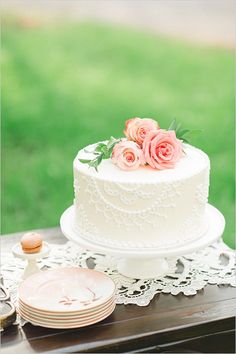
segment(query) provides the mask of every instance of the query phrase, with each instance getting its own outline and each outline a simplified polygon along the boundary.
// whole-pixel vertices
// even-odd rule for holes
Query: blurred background
[[[72,161],[78,150],[88,144],[114,136],[121,136],[126,119],[134,116],[155,118],[164,128],[175,118],[187,128],[205,130],[192,143],[206,152],[211,160],[210,202],[224,213],[226,220],[224,240],[234,248],[234,89],[235,1],[193,1],[147,1],[98,1],[8,1],[1,1],[2,33],[2,234],[38,228],[58,226],[60,215],[73,201]]]

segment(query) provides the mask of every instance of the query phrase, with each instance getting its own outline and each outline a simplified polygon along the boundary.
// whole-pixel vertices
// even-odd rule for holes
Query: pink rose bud
[[[137,118],[133,118],[126,121],[124,133],[128,140],[129,140],[133,141],[137,143],[141,146],[148,132],[152,130],[159,129],[159,127],[158,123],[154,120],[150,118],[143,118],[143,119],[136,117]]]
[[[182,144],[180,140],[176,138],[175,131],[168,131],[160,129],[156,130],[152,130],[147,134],[143,143],[143,150],[145,159],[148,164],[152,167],[160,170],[164,169],[173,168],[178,161],[179,161],[183,154],[182,149]]]
[[[130,141],[123,139],[123,140],[116,144],[113,149],[112,155],[112,159],[113,163],[123,170],[134,170],[145,163],[142,150],[139,146],[139,145],[132,141]]]

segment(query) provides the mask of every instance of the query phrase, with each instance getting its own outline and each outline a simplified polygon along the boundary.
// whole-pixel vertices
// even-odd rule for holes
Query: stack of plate
[[[19,314],[25,319],[33,324],[51,328],[76,328],[86,326],[101,321],[110,315],[115,310],[115,284],[109,277],[100,272],[88,269],[77,268],[60,268],[53,270],[48,270],[39,272],[31,276],[21,283],[19,288],[18,305]]]

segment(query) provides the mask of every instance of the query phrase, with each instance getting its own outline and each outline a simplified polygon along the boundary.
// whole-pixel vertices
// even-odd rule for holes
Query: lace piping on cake
[[[141,210],[131,210],[120,207],[116,205],[110,201],[104,195],[96,182],[95,178],[91,178],[87,183],[86,192],[90,196],[88,201],[95,206],[98,210],[104,214],[105,218],[114,219],[118,212],[120,220],[121,217],[121,224],[125,223],[125,219],[130,216],[145,218],[147,214],[150,214],[162,217],[167,216],[163,212],[165,208],[175,207],[175,202],[176,198],[180,195],[179,188],[182,183],[177,182],[170,184],[169,183],[163,184],[162,189],[158,197],[154,199],[152,204],[145,208]],[[146,198],[151,198],[155,194],[155,190],[148,194],[142,196]],[[142,194],[141,192],[136,193],[132,192],[135,194],[135,198],[139,199]],[[119,194],[119,198],[125,199]],[[109,215],[107,212],[109,209]]]
[[[133,250],[158,248],[159,250],[163,248],[164,249],[172,248],[174,247],[183,245],[189,242],[192,242],[196,240],[206,232],[207,228],[207,224],[197,230],[195,227],[194,233],[189,233],[195,235],[190,238],[188,233],[188,239],[178,239],[178,236],[176,241],[170,240],[172,241],[167,242],[166,239],[162,240],[159,239],[158,242],[140,242],[128,241],[112,239],[99,235],[98,229],[92,223],[88,222],[88,218],[84,207],[81,205],[77,208],[79,217],[74,220],[73,228],[77,235],[87,240],[102,246],[107,246],[113,248],[122,249],[131,249]],[[195,213],[193,212],[189,220],[188,224],[192,226]]]
[[[107,246],[112,248],[121,249],[131,250],[150,249],[154,250],[152,249],[158,248],[158,250],[165,249],[173,248],[179,246],[186,245],[184,244],[189,243],[197,240],[201,235],[202,234],[186,239],[188,240],[179,240],[168,242],[163,242],[159,241],[158,243],[150,243],[144,242],[146,243],[139,242],[119,241],[110,239],[96,235],[84,232],[84,230],[80,230],[79,226],[74,225],[74,229],[78,235],[88,241],[90,241],[97,244],[98,245],[103,246]]]
[[[209,173],[205,172],[204,182],[198,185],[196,189],[196,198],[198,202],[205,205],[208,201],[209,185]]]
[[[157,199],[153,199],[153,195],[158,195],[158,187],[154,185],[151,193],[143,188],[139,185],[132,186],[132,188],[117,183],[101,182],[97,183],[96,178],[80,175],[81,188],[86,192],[88,197],[87,202],[108,222],[112,221],[115,227],[121,227],[131,231],[134,226],[145,232],[147,225],[156,226],[161,218],[167,218],[167,211],[175,207],[178,198],[181,194],[180,190],[182,185],[186,185],[186,182],[164,183]],[[75,203],[76,209],[76,213],[78,216],[77,223],[74,227],[80,235],[86,239],[96,243],[118,248],[127,247],[134,249],[160,247],[167,247],[174,244],[172,240],[168,242],[165,238],[164,241],[158,240],[158,242],[139,242],[110,239],[101,236],[101,232],[95,226],[91,224],[80,199],[77,194]],[[206,200],[208,192],[209,173],[206,169],[205,174],[205,181],[196,187],[195,198],[195,202],[192,207],[192,211],[176,232],[176,240],[174,245],[181,245],[189,241],[193,241],[199,237],[204,231],[203,226],[199,227],[202,222],[203,210],[202,199]],[[130,204],[137,202],[140,198],[144,198],[144,204],[150,204],[142,210],[129,210]],[[75,185],[79,185],[77,176],[75,176],[76,181]],[[83,215],[84,223],[79,220]],[[118,207],[119,204],[124,207]],[[189,235],[195,235],[190,238]],[[203,193],[204,197],[200,197]],[[115,198],[115,205],[113,196]]]
[[[151,197],[152,197],[153,193],[147,192],[140,190],[139,186],[136,185],[135,188],[126,188],[122,185],[118,183],[114,183],[111,185],[110,183],[104,182],[103,185],[104,190],[107,195],[118,198],[122,203],[123,204],[128,205],[132,205],[138,200],[143,199],[147,199]]]
[[[76,218],[76,223],[74,219],[74,229],[78,232],[80,236],[86,239],[90,239],[92,237],[89,235],[93,235],[94,238],[99,238],[98,236],[98,232],[97,227],[90,222],[89,223],[88,218],[85,210],[83,206],[81,205],[80,204],[77,208],[78,214],[79,214],[79,218]]]
[[[75,178],[74,179],[74,184],[73,182],[74,191],[74,195],[76,196],[78,195],[80,191],[80,187],[79,178],[77,177]]]

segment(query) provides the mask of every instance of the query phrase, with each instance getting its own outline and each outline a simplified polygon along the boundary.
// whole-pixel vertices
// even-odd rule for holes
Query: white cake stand
[[[40,270],[37,264],[37,259],[43,258],[48,256],[50,252],[50,247],[48,243],[44,241],[42,245],[42,249],[39,252],[35,253],[31,253],[31,254],[23,252],[22,248],[20,243],[15,244],[12,248],[12,252],[15,257],[18,258],[28,261],[27,262],[25,269],[21,279],[25,279],[31,275],[39,271],[41,271]]]
[[[175,246],[174,248],[158,249],[158,248],[134,250],[135,249],[124,249],[106,246],[101,245],[84,239],[77,233],[73,227],[74,217],[74,206],[69,207],[62,215],[60,220],[61,230],[66,237],[84,248],[104,254],[109,254],[118,258],[118,272],[128,277],[140,279],[156,278],[167,273],[169,268],[168,263],[165,258],[168,257],[185,255],[203,248],[211,244],[222,236],[225,225],[225,220],[223,214],[210,204],[207,204],[206,211],[206,218],[208,222],[208,229],[200,238],[192,242],[179,246]]]

